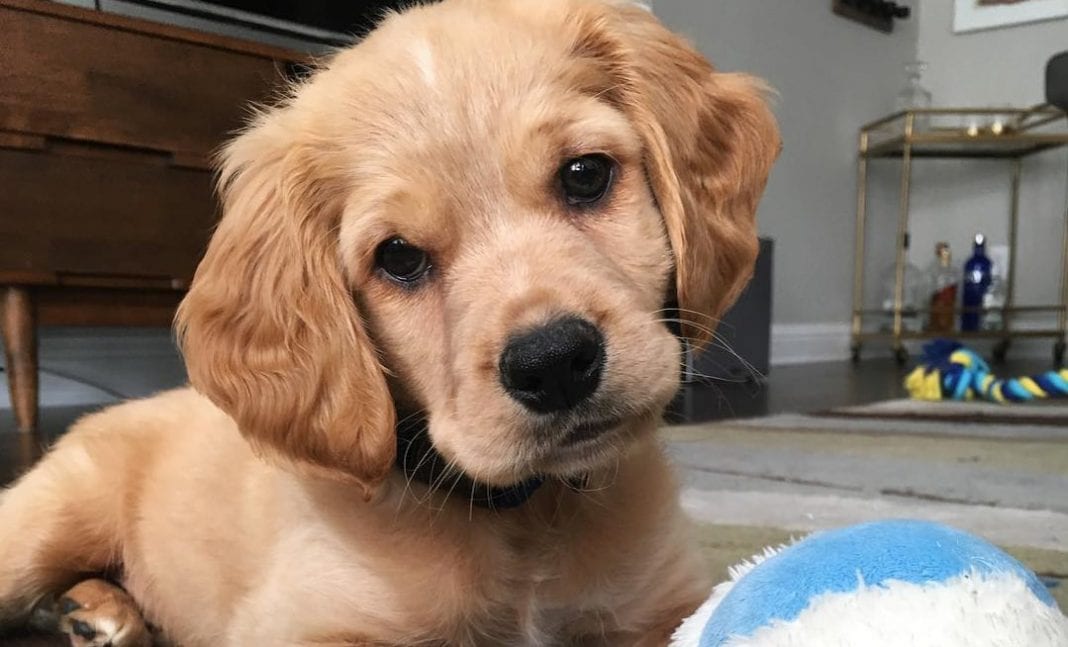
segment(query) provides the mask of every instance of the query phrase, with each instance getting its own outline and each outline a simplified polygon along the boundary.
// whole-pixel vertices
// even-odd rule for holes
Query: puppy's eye
[[[604,197],[611,185],[614,172],[614,163],[608,156],[601,154],[591,154],[567,160],[558,171],[563,194],[567,202],[572,205],[586,205],[599,201]]]
[[[375,260],[376,266],[380,268],[394,280],[404,283],[411,283],[423,277],[431,267],[429,256],[426,252],[410,244],[401,237],[393,237],[380,244],[376,251]]]

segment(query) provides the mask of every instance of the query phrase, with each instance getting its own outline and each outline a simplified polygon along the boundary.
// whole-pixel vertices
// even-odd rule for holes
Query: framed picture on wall
[[[954,29],[956,33],[1003,27],[1025,23],[1068,17],[1068,0],[955,0]]]

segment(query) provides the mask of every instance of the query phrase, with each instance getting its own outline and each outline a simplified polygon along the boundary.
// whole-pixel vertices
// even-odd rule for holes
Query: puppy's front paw
[[[59,629],[69,637],[72,647],[150,647],[152,643],[151,635],[134,601],[124,590],[104,580],[90,579],[81,582],[66,592],[58,601]]]

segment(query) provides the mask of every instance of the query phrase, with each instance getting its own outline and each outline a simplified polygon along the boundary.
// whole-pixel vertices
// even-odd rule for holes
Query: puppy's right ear
[[[699,347],[708,342],[713,333],[707,322],[716,322],[741,292],[752,273],[758,250],[756,210],[771,168],[782,146],[776,121],[765,99],[766,88],[761,81],[743,74],[718,72],[692,45],[666,28],[650,13],[629,0],[611,0],[606,3],[577,3],[578,10],[567,25],[576,33],[572,52],[577,58],[595,63],[604,80],[591,86],[596,97],[617,107],[629,117],[643,139],[646,173],[657,200],[674,255],[676,282],[674,293],[687,318],[696,312],[702,319],[683,324],[684,334]]]
[[[243,434],[260,453],[298,471],[357,482],[369,493],[390,471],[395,453],[394,410],[383,372],[338,262],[336,230],[341,209],[339,185],[329,179],[328,144],[311,145],[300,141],[300,125],[285,121],[289,107],[268,113],[223,151],[219,185],[224,213],[175,320],[192,385],[233,418]]]

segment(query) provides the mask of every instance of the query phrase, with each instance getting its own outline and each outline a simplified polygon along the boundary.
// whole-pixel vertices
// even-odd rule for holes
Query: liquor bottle
[[[920,330],[919,309],[920,304],[923,299],[922,294],[923,272],[909,260],[910,235],[906,233],[902,242],[904,252],[905,264],[903,270],[903,283],[901,307],[903,330],[908,331],[916,331]],[[896,265],[892,263],[882,273],[881,305],[886,318],[882,327],[886,330],[890,330],[893,322],[896,291]]]
[[[936,246],[936,256],[928,270],[927,283],[929,289],[927,330],[934,332],[950,332],[954,329],[955,319],[955,311],[959,288],[959,274],[952,266],[952,257],[949,244],[945,242],[939,242]]]
[[[986,253],[986,240],[984,235],[980,233],[975,236],[972,256],[964,263],[963,282],[963,311],[961,317],[961,331],[979,331],[982,326],[984,301],[986,293],[990,286],[992,274],[991,262]]]

